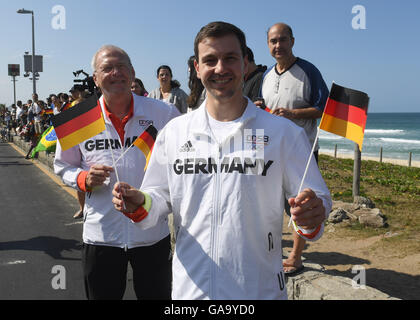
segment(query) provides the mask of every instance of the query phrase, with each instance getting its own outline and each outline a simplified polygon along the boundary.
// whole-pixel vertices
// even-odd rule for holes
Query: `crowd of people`
[[[129,56],[123,49],[110,45],[101,47],[92,58],[93,80],[102,93],[99,100],[104,116],[107,134],[101,133],[91,138],[100,141],[119,139],[122,143],[114,148],[88,148],[82,143],[64,151],[58,142],[53,169],[65,183],[78,191],[81,206],[75,217],[84,217],[82,261],[87,299],[121,299],[125,291],[128,262],[132,267],[135,293],[139,299],[286,299],[285,278],[303,271],[301,256],[305,242],[319,239],[323,232],[323,224],[331,208],[331,197],[318,169],[316,150],[307,168],[308,174],[301,192],[297,193],[311,148],[316,121],[322,114],[328,91],[320,72],[312,63],[293,55],[292,49],[295,41],[291,27],[283,23],[272,25],[267,33],[268,48],[276,63],[270,68],[256,64],[252,50],[247,46],[244,33],[234,25],[223,22],[212,22],[201,28],[194,41],[194,54],[187,61],[189,95],[182,90],[169,65],[160,65],[155,73],[160,86],[148,92],[134,70]],[[73,106],[85,98],[85,92],[74,86],[68,94],[51,95],[43,102],[35,95],[24,107],[19,101],[5,121],[18,136],[28,124],[33,125],[33,135],[38,136],[50,123],[50,113],[56,114]],[[125,139],[133,139],[138,135],[139,125],[145,129],[150,123],[159,131],[147,169],[143,171],[146,161],[140,150],[129,151],[126,160],[114,165],[114,153],[122,153]],[[296,224],[293,251],[287,259],[282,259],[282,225],[284,209]],[[176,238],[175,252],[171,253],[167,215],[173,213]],[[243,137],[252,131],[249,149],[244,144],[228,143],[239,136]],[[258,158],[260,148],[264,149],[263,158]],[[258,130],[263,130],[262,136],[258,137]]]
[[[28,160],[32,150],[36,145],[41,135],[51,124],[51,119],[53,115],[67,109],[80,101],[83,97],[83,90],[75,86],[70,89],[71,96],[66,93],[51,94],[44,100],[40,100],[37,93],[32,94],[32,98],[27,100],[27,104],[23,104],[21,100],[17,100],[16,104],[11,105],[10,110],[3,110],[1,116],[5,128],[10,133],[16,136],[19,136],[30,144],[30,149],[26,157]]]

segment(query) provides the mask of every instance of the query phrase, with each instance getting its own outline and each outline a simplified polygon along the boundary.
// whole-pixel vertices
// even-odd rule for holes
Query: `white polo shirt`
[[[262,91],[262,95],[268,108],[272,110],[277,108],[296,109],[314,107],[323,112],[329,92],[320,72],[312,63],[298,57],[295,62],[286,71],[279,73],[274,65],[266,71],[263,77]],[[313,145],[316,135],[317,127],[317,123],[316,119],[293,119],[292,121],[304,129],[309,139],[311,145]],[[314,150],[318,150],[318,144]]]

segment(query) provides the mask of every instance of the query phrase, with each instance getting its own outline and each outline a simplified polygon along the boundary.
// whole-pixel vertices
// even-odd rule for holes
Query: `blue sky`
[[[16,83],[17,99],[25,101],[30,98],[32,91],[32,82],[23,76],[23,53],[32,49],[31,26],[31,15],[16,14],[17,9],[23,8],[35,11],[35,53],[44,56],[44,69],[37,84],[37,90],[42,100],[51,93],[67,92],[73,84],[73,71],[82,69],[91,74],[90,61],[96,50],[103,44],[114,44],[126,50],[131,57],[137,76],[143,80],[148,91],[157,87],[156,70],[159,65],[167,64],[172,67],[174,78],[180,81],[183,89],[188,93],[187,59],[193,52],[193,42],[196,34],[203,25],[216,20],[227,21],[240,27],[246,33],[248,46],[253,50],[257,64],[273,65],[274,61],[267,50],[266,31],[270,25],[280,21],[290,24],[294,31],[295,39],[294,54],[316,64],[329,88],[332,82],[368,93],[370,97],[369,112],[420,112],[420,43],[419,39],[420,25],[420,1],[414,0],[390,1],[368,0],[297,0],[293,1],[271,0],[215,0],[209,1],[193,0],[154,0],[147,1],[121,0],[117,1],[103,0],[55,0],[1,1],[0,8],[0,103],[13,104],[13,83],[7,73],[7,64],[21,64],[21,75]],[[366,29],[353,30],[352,21],[360,12],[352,13],[352,7],[362,5],[366,12]],[[54,29],[51,23],[56,15],[51,11],[56,4],[65,8],[65,29]]]

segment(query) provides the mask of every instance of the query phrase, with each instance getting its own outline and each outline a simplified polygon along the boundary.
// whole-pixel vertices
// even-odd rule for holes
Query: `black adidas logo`
[[[179,152],[192,152],[196,150],[194,149],[190,140],[189,140],[180,148]]]

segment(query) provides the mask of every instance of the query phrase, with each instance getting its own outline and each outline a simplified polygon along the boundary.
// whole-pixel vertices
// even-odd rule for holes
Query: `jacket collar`
[[[208,121],[206,109],[206,98],[197,110],[193,111],[191,119],[191,124],[190,128],[192,133],[196,135],[202,135],[211,136],[211,132]],[[252,103],[250,99],[246,97],[248,101],[247,105],[241,120],[241,123],[238,129],[241,129],[247,122],[256,117],[257,111],[257,107]]]
[[[143,105],[142,103],[138,103],[139,98],[143,98],[132,93],[133,112],[133,116],[143,116],[144,114],[144,110]],[[104,96],[102,95],[99,99],[100,104],[104,118],[105,122],[108,124],[113,124],[107,115],[107,111],[105,109],[105,105]]]

